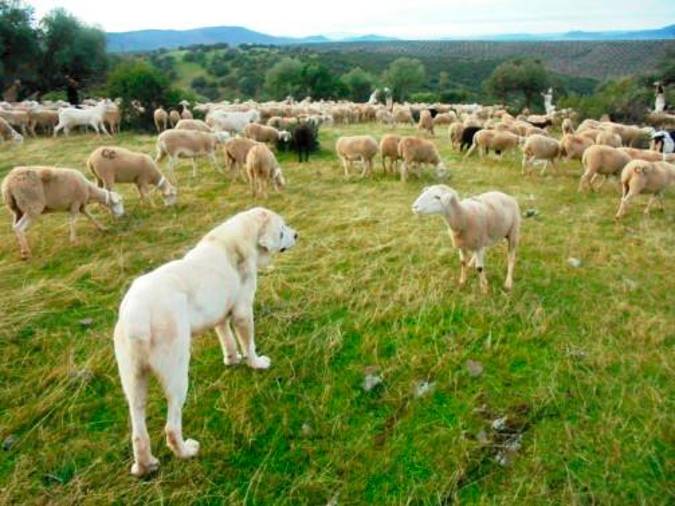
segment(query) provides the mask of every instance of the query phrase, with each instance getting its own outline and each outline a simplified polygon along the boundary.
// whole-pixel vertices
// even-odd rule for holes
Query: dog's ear
[[[262,248],[270,252],[278,250],[280,247],[280,232],[275,225],[274,221],[270,212],[262,208],[258,216],[259,224],[258,245]]]

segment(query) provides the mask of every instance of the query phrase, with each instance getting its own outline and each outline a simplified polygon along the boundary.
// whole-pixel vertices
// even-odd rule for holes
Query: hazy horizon
[[[608,5],[592,5],[580,0],[569,0],[563,8],[556,5],[544,5],[528,0],[473,0],[470,10],[459,0],[419,0],[414,4],[401,0],[389,0],[386,9],[381,5],[348,0],[340,2],[340,9],[328,13],[307,0],[288,1],[284,3],[258,2],[255,9],[239,9],[230,13],[227,8],[213,9],[213,3],[203,0],[191,0],[190,14],[186,16],[180,4],[163,5],[159,10],[156,5],[122,0],[112,3],[101,3],[82,0],[34,0],[26,2],[34,7],[38,19],[54,8],[62,7],[87,23],[96,25],[108,32],[120,32],[155,29],[164,30],[168,29],[181,30],[218,26],[239,26],[276,36],[301,37],[316,35],[335,37],[374,34],[399,38],[415,39],[449,37],[486,36],[501,34],[543,34],[576,31],[614,31],[656,29],[675,23],[675,2],[671,0],[643,0],[638,11],[633,6],[634,2],[617,0]]]

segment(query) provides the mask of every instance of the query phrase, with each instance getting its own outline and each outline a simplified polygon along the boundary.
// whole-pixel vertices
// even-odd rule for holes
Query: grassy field
[[[164,445],[165,404],[157,384],[152,387],[148,415],[153,448],[162,465],[154,478],[138,481],[130,476],[131,454],[127,410],[117,374],[111,338],[118,302],[134,277],[186,252],[211,228],[236,212],[255,205],[243,183],[232,183],[202,162],[197,179],[189,177],[189,163],[179,167],[180,203],[176,208],[142,206],[132,188],[124,188],[127,215],[116,223],[101,210],[95,211],[111,228],[101,234],[84,219],[78,224],[79,244],[68,244],[66,215],[47,216],[29,231],[34,260],[20,262],[8,215],[3,210],[0,237],[0,469],[0,504],[103,504],[107,503],[282,504],[673,504],[673,339],[675,335],[675,297],[672,276],[675,259],[675,201],[666,198],[666,211],[643,217],[641,198],[621,225],[612,220],[618,201],[617,186],[611,182],[594,194],[577,194],[579,163],[569,163],[556,175],[521,177],[516,158],[462,162],[440,137],[436,140],[453,173],[449,183],[465,196],[496,188],[513,194],[532,217],[524,219],[514,291],[504,294],[505,246],[496,247],[486,256],[491,295],[481,296],[475,274],[463,290],[456,287],[459,264],[442,219],[413,217],[409,207],[422,188],[434,182],[431,172],[406,184],[380,174],[371,180],[343,179],[331,147],[339,134],[384,133],[380,127],[361,125],[321,130],[323,152],[301,167],[289,154],[280,156],[289,184],[287,191],[260,203],[282,214],[301,233],[298,245],[261,274],[255,308],[258,349],[273,359],[270,371],[224,367],[217,337],[211,332],[194,340],[188,399],[184,411],[184,434],[202,442],[198,459],[178,462]],[[84,160],[100,141],[91,135],[28,141],[20,148],[0,148],[0,177],[16,164],[53,164],[84,169]],[[114,142],[151,153],[153,137],[122,134]],[[383,382],[368,392],[362,387],[367,373]],[[577,268],[568,264],[570,256],[582,261]]]

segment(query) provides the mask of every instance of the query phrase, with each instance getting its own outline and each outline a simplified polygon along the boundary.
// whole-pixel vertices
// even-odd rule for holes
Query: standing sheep
[[[226,141],[229,136],[226,132],[209,133],[191,130],[180,130],[172,129],[164,132],[159,135],[157,140],[156,147],[157,153],[154,161],[158,163],[167,156],[169,157],[169,176],[171,180],[175,182],[174,166],[178,158],[190,158],[192,163],[193,172],[192,173],[194,178],[196,175],[196,165],[195,158],[204,156],[208,156],[215,170],[219,170],[216,155],[216,147]]]
[[[65,211],[70,213],[69,225],[71,243],[76,241],[75,223],[81,211],[99,230],[105,229],[85,208],[91,202],[96,202],[109,208],[116,218],[124,214],[122,199],[117,193],[98,188],[90,182],[77,170],[38,166],[32,167],[16,167],[9,172],[2,182],[2,195],[5,204],[14,217],[13,226],[23,259],[28,259],[31,253],[25,233],[31,224],[43,213]]]
[[[243,130],[243,135],[248,138],[258,142],[275,145],[277,141],[288,142],[291,140],[291,135],[288,131],[282,130],[278,130],[271,126],[262,125],[257,123],[248,123]]]
[[[177,110],[173,109],[169,111],[169,120],[172,128],[174,128],[179,121],[181,120],[181,116],[179,112]]]
[[[621,175],[622,191],[622,196],[616,218],[619,219],[625,215],[630,200],[641,193],[647,193],[652,194],[644,211],[648,215],[653,204],[654,200],[658,198],[662,210],[663,208],[663,194],[668,187],[675,183],[675,165],[664,162],[650,162],[642,160],[635,160],[628,163],[624,168]]]
[[[542,176],[550,164],[555,166],[556,161],[561,155],[561,147],[558,141],[547,136],[537,134],[526,138],[522,146],[523,157],[522,162],[522,173],[526,175],[526,169],[533,164],[535,160],[545,160],[541,173]]]
[[[173,127],[177,130],[191,130],[209,133],[213,133],[212,128],[202,120],[188,119],[182,119]]]
[[[425,189],[412,206],[413,213],[420,215],[441,214],[448,224],[454,247],[458,249],[461,265],[459,283],[461,287],[466,283],[467,275],[466,269],[474,263],[479,274],[482,293],[487,293],[488,287],[484,258],[486,249],[502,239],[508,240],[508,263],[507,274],[504,286],[505,290],[510,291],[513,285],[513,276],[520,231],[520,211],[517,201],[512,197],[501,192],[494,191],[461,200],[455,190],[445,185],[436,185]]]
[[[345,177],[349,177],[349,168],[352,162],[359,160],[363,166],[361,177],[372,173],[373,158],[377,155],[379,149],[377,141],[371,136],[365,135],[360,136],[340,137],[336,143],[336,152],[343,165]]]
[[[282,171],[272,151],[264,144],[258,143],[250,149],[246,157],[246,171],[254,198],[259,197],[267,198],[267,187],[270,182],[278,193],[286,184]]]
[[[561,154],[567,161],[574,159],[581,160],[586,149],[594,145],[593,140],[580,134],[565,134],[560,141],[561,150]]]
[[[392,173],[396,174],[397,163],[401,158],[398,149],[399,143],[401,139],[400,135],[391,134],[387,134],[382,137],[379,147],[382,160],[383,171],[385,174]],[[389,160],[389,165],[387,166],[386,160]]]
[[[153,111],[153,116],[154,122],[157,132],[157,133],[161,133],[167,129],[169,120],[169,115],[165,109],[161,106]]]
[[[149,155],[135,152],[120,147],[104,146],[96,149],[89,157],[86,165],[98,181],[98,186],[112,191],[115,183],[131,183],[135,184],[142,200],[146,200],[150,190],[150,186],[154,186],[160,191],[167,206],[175,205],[177,196],[177,191],[162,174],[153,160]]]
[[[431,112],[428,110],[422,110],[420,113],[419,123],[418,121],[417,129],[427,131],[433,138],[434,134],[434,121]]]
[[[585,150],[582,161],[585,171],[580,180],[578,191],[582,192],[587,185],[594,191],[593,183],[598,174],[606,176],[615,175],[619,175],[625,166],[631,159],[627,154],[613,147],[600,145],[594,145]]]
[[[0,117],[0,142],[11,141],[16,144],[21,144],[23,141],[23,136],[14,130],[10,124],[3,118]]]
[[[246,138],[236,137],[228,140],[223,147],[223,152],[225,156],[226,165],[228,166],[230,173],[234,173],[235,178],[237,173],[244,179],[243,174],[243,170],[245,166],[247,155],[251,148],[255,146],[257,142]]]

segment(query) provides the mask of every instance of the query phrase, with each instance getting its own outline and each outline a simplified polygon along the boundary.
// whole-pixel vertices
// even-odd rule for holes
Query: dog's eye
[[[441,197],[439,196],[434,196],[435,199],[440,200],[441,200]]]

